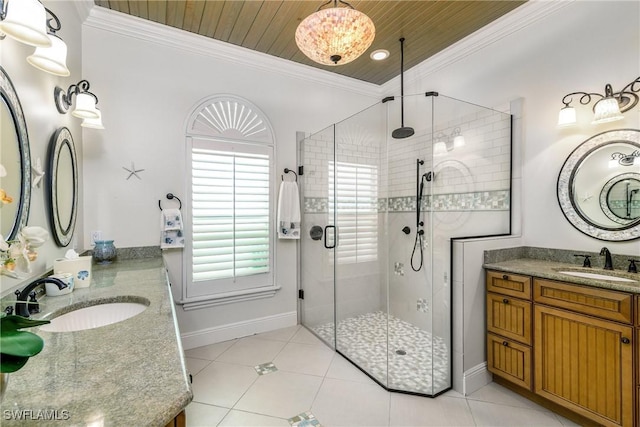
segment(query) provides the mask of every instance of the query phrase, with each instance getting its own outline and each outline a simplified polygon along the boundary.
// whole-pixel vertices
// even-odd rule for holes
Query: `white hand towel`
[[[180,209],[163,209],[160,218],[161,242],[161,249],[179,248],[183,248],[184,246],[183,224]]]
[[[297,183],[292,181],[283,181],[280,186],[278,205],[278,237],[281,239],[300,239],[300,220],[301,222],[299,193]]]

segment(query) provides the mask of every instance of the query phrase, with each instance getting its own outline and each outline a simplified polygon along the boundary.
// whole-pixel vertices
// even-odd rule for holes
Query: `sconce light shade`
[[[320,9],[303,20],[296,29],[295,40],[298,47],[308,58],[318,63],[331,66],[347,64],[362,55],[371,45],[375,37],[375,27],[371,19],[365,14],[354,9],[347,3],[339,1],[349,7],[338,7],[338,0],[333,0],[333,6],[325,9]]]
[[[65,42],[58,37],[50,34],[48,36],[51,42],[51,47],[37,47],[35,51],[31,56],[27,57],[27,60],[30,64],[39,69],[52,74],[60,76],[69,76],[70,72],[66,65],[67,49]]]
[[[442,155],[447,153],[447,149],[446,144],[444,141],[439,141],[434,144],[433,148],[433,152],[434,156],[437,156]]]
[[[465,145],[465,141],[464,136],[460,135],[456,135],[453,140],[453,144],[454,148],[459,148],[464,146]]]
[[[0,31],[20,42],[33,46],[44,47],[50,46],[51,42],[47,34],[46,25],[47,16],[44,6],[37,0],[5,0],[6,4],[6,14],[4,18],[0,23]]]
[[[595,104],[594,109],[594,119],[592,124],[598,124],[610,122],[620,120],[622,120],[624,117],[621,113],[618,102],[615,98],[611,97],[606,97]]]
[[[96,118],[85,118],[81,124],[82,127],[94,129],[104,129],[103,122],[102,124],[101,114],[100,110],[96,108],[96,112],[98,113],[98,117]]]
[[[562,127],[571,125],[575,124],[577,120],[576,117],[576,111],[574,107],[566,106],[560,110],[558,118],[558,126]]]
[[[96,119],[100,116],[96,107],[96,100],[91,94],[87,93],[78,93],[76,97],[76,107],[71,113],[74,117],[85,119]]]

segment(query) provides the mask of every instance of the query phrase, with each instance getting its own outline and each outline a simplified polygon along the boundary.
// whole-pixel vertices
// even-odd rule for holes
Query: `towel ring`
[[[292,173],[295,175],[295,180],[297,183],[298,179],[298,176],[296,172],[295,171],[288,168],[285,168],[284,171],[285,174]],[[281,178],[283,182],[284,180],[283,175],[281,175]]]
[[[169,200],[174,199],[178,200],[179,204],[179,208],[181,211],[182,205],[181,200],[176,196],[171,193],[167,193],[166,198]],[[158,203],[160,210],[164,210],[163,209],[161,205],[161,200],[159,200]]]

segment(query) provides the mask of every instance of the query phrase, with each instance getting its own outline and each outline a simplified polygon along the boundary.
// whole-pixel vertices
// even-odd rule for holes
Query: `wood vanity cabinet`
[[[636,365],[635,363],[636,375],[635,379],[636,389],[636,425],[640,424],[640,295],[636,295],[635,301],[636,313],[636,318],[635,316],[636,324],[636,331],[635,352],[635,356]]]
[[[532,383],[531,372],[532,353],[531,349],[532,339],[531,277],[488,271],[487,276],[487,354],[489,371],[531,391]]]
[[[517,326],[524,331],[528,329],[531,334],[529,344],[526,339],[509,336],[497,327],[512,328],[515,298],[509,301],[511,314],[497,308],[496,292],[492,282],[504,280],[502,272],[487,271],[487,293],[488,365],[491,372],[520,386],[551,402],[604,426],[634,426],[634,413],[640,410],[640,366],[634,359],[634,351],[640,355],[640,326],[638,314],[640,298],[628,293],[525,276],[518,276],[518,281],[528,278],[531,284],[531,300],[517,301],[528,303],[532,314],[528,324]],[[514,355],[506,352],[496,357],[497,346],[495,342],[498,337],[507,340],[516,340],[530,352],[530,381],[524,381],[516,375],[506,375],[504,366],[514,367]],[[506,362],[500,358],[512,358]]]
[[[183,410],[170,422],[164,427],[186,427],[186,418],[185,411]]]

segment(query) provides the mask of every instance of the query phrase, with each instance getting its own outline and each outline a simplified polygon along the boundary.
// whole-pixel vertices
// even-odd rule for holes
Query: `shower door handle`
[[[325,249],[332,249],[336,247],[337,236],[336,235],[336,227],[333,225],[328,225],[324,227],[324,241],[323,241]],[[327,243],[327,235],[328,235],[327,231],[330,227],[334,229],[333,236],[334,236],[333,241],[333,245],[329,246]]]

